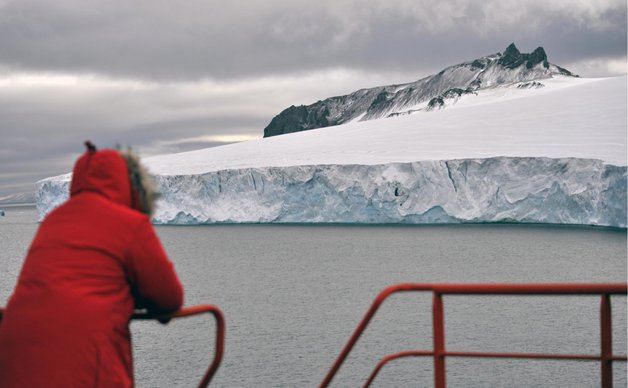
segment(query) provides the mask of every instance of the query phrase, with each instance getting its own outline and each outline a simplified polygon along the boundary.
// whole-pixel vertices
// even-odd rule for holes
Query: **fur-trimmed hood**
[[[132,208],[146,214],[151,215],[154,209],[155,194],[152,179],[140,162],[138,156],[131,151],[105,150],[98,151],[91,143],[86,142],[87,150],[77,161],[74,168],[70,191],[71,197],[84,191],[97,192],[112,201]]]
[[[132,198],[131,207],[144,213],[152,216],[154,209],[154,203],[157,196],[154,187],[153,179],[143,165],[141,164],[138,156],[130,150],[120,152],[126,163],[130,185],[133,193]]]

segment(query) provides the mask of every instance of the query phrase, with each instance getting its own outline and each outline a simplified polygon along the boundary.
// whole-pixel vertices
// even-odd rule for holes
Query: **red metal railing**
[[[133,314],[132,319],[137,320],[153,320],[164,321],[208,313],[214,316],[216,323],[216,339],[215,346],[216,348],[214,358],[205,373],[198,387],[207,387],[219,367],[223,357],[224,352],[225,332],[225,321],[224,316],[220,309],[213,305],[196,305],[198,306],[187,307],[183,308],[172,314],[163,314],[137,313]],[[0,309],[0,322],[2,321],[3,309]]]
[[[610,295],[627,294],[627,284],[621,284],[459,284],[399,284],[387,288],[379,294],[330,369],[320,387],[327,387],[384,300],[394,293],[416,291],[427,291],[433,293],[432,315],[433,327],[433,350],[400,352],[384,357],[377,365],[363,387],[369,387],[383,366],[389,362],[398,358],[429,356],[433,357],[434,367],[434,380],[436,388],[445,388],[446,382],[445,357],[524,358],[570,360],[593,360],[601,362],[601,384],[603,388],[612,388],[612,361],[626,361],[628,357],[613,355],[612,348],[611,312]],[[487,295],[491,294],[508,295],[601,295],[600,317],[601,347],[600,355],[548,354],[533,353],[446,352],[445,348],[443,294],[474,295]]]

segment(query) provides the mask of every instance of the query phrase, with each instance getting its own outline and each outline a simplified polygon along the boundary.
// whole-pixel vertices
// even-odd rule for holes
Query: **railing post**
[[[612,343],[611,305],[610,296],[607,292],[602,294],[600,309],[600,327],[601,349],[601,384],[602,388],[613,388]]]
[[[435,388],[446,388],[445,358],[444,319],[442,296],[440,292],[433,291],[433,327],[434,359],[434,368]]]
[[[216,347],[214,360],[206,372],[198,386],[200,388],[204,388],[208,386],[219,367],[221,363],[223,356],[224,352],[225,330],[225,321],[224,316],[220,310],[216,308],[215,310],[210,311],[214,316],[216,320],[216,330],[215,347]]]

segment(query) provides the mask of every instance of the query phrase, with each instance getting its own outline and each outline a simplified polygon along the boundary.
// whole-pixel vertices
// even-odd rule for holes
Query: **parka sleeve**
[[[183,289],[175,271],[174,266],[167,257],[159,239],[147,217],[141,224],[135,236],[135,240],[132,244],[128,266],[129,279],[137,308],[145,308],[152,312],[171,312],[180,309],[183,304]]]

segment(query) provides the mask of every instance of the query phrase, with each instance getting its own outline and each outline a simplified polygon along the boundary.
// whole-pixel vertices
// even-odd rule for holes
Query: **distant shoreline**
[[[16,203],[4,204],[0,204],[0,209],[8,208],[27,207],[36,207],[36,203],[32,202],[34,203]]]
[[[615,231],[625,233],[628,229],[623,227],[599,225],[577,224],[544,223],[522,222],[471,222],[449,223],[423,223],[419,224],[405,223],[364,223],[320,222],[245,222],[238,223],[234,222],[218,222],[216,223],[181,224],[153,223],[153,226],[158,228],[167,227],[181,228],[196,227],[205,227],[210,228],[215,227],[261,226],[282,227],[286,226],[291,227],[365,227],[363,228],[375,227],[425,228],[426,227],[448,228],[457,227],[493,227],[497,226],[510,227],[533,227],[553,229],[583,229]]]

